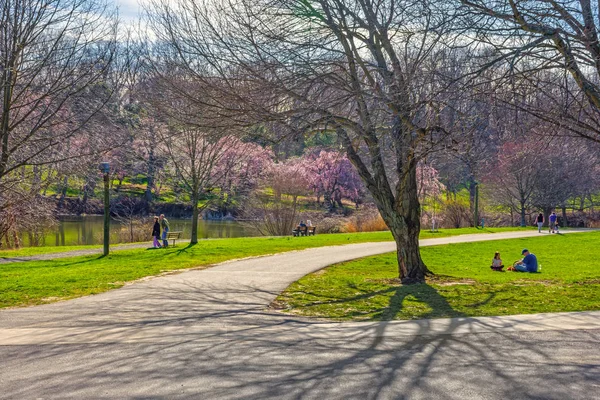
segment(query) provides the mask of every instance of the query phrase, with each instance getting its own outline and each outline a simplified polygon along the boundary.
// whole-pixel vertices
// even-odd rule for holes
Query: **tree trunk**
[[[563,221],[563,225],[564,227],[568,227],[568,222],[566,209],[566,205],[564,203],[561,208]]]
[[[192,218],[191,239],[190,244],[197,244],[198,240],[198,219],[199,215],[198,204],[198,190],[194,190],[192,197],[192,207],[193,213]]]
[[[58,206],[59,209],[62,208],[67,192],[68,188],[68,176],[64,176],[59,199]]]
[[[145,198],[148,203],[151,203],[153,199],[152,191],[154,187],[155,169],[155,158],[153,149],[151,149],[149,153],[148,164],[147,182],[147,186],[145,192]]]
[[[399,277],[403,284],[424,283],[426,275],[432,274],[427,268],[421,258],[419,245],[420,223],[420,204],[418,198],[416,171],[416,166],[406,174],[401,186],[398,190],[397,195],[400,199],[397,209],[381,210],[380,211],[392,233],[396,243]]]
[[[544,225],[542,226],[546,226],[549,227],[549,217],[551,213],[551,207],[546,207],[543,209],[544,219]]]
[[[477,183],[473,175],[471,175],[468,180],[469,190],[469,203],[470,213],[473,217],[470,226],[476,227],[478,223],[477,221],[476,210],[477,187]]]
[[[525,227],[526,225],[526,217],[525,219],[526,212],[525,207],[525,203],[526,202],[522,201],[520,203],[520,214],[521,218],[520,225],[521,227]]]

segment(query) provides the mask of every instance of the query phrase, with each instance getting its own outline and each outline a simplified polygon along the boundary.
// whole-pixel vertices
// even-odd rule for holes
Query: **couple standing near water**
[[[153,238],[153,248],[167,247],[168,245],[167,235],[169,231],[169,222],[165,217],[163,213],[159,217],[155,216],[154,218],[154,222],[152,234]],[[159,240],[161,237],[161,229],[162,231],[162,239],[163,243],[161,247]]]

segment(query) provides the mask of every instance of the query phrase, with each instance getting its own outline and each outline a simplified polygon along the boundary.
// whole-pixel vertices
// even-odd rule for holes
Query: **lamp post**
[[[104,186],[104,239],[103,241],[104,249],[103,253],[105,257],[109,254],[109,240],[110,218],[110,211],[109,188],[109,178],[110,166],[108,162],[102,162],[100,165],[100,169],[103,174]]]
[[[476,181],[475,186],[475,196],[474,213],[473,217],[474,223],[474,227],[478,228],[479,220],[479,185]]]

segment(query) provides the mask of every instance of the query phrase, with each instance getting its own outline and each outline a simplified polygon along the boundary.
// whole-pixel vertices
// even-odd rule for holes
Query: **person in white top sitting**
[[[500,257],[500,253],[499,252],[495,252],[494,259],[493,257],[491,268],[492,269],[496,271],[502,271],[503,267],[503,265],[502,261]]]

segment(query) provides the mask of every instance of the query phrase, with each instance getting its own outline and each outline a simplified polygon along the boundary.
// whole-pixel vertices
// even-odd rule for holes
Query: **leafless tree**
[[[534,0],[460,0],[471,14],[467,21],[470,26],[469,31],[495,53],[482,66],[487,67],[497,65],[497,61],[507,61],[502,76],[508,79],[499,81],[500,85],[511,87],[510,103],[518,109],[536,116],[540,120],[558,126],[557,134],[579,136],[596,142],[600,142],[600,45],[598,41],[600,17],[598,5],[588,0],[573,1],[569,0],[540,1]]]
[[[102,111],[111,97],[115,87],[110,85],[111,65],[115,51],[117,25],[115,15],[104,0],[0,0],[0,207],[8,207],[14,200],[23,202],[24,196],[36,196],[39,192],[35,173],[41,171],[38,167],[74,158],[82,154],[97,153],[105,149],[112,122]],[[91,128],[94,124],[103,126],[108,132]]]
[[[450,93],[456,93],[444,70],[445,60],[453,50],[445,42],[453,39],[449,25],[453,18],[453,10],[449,4],[424,1],[384,0],[375,2],[352,0],[243,0],[229,1],[153,0],[147,20],[159,42],[169,45],[159,56],[173,70],[185,70],[195,80],[208,84],[219,82],[218,99],[209,101],[197,93],[186,91],[188,99],[214,107],[219,118],[241,124],[271,123],[288,129],[289,134],[330,129],[336,132],[349,158],[358,171],[397,243],[399,274],[404,283],[422,282],[428,272],[419,252],[420,208],[417,193],[416,164],[432,146],[444,139],[449,129],[444,127],[444,114],[451,112],[448,100]]]

